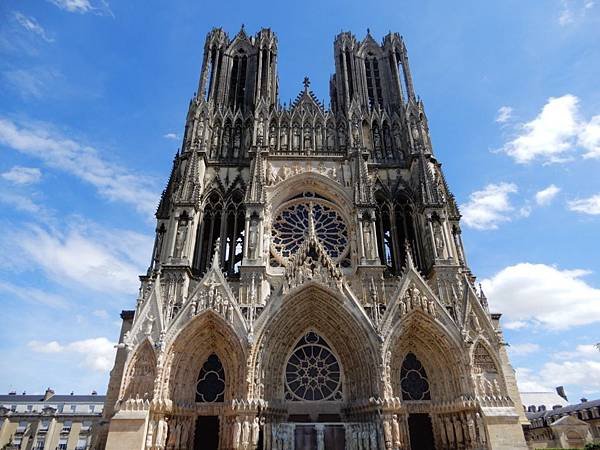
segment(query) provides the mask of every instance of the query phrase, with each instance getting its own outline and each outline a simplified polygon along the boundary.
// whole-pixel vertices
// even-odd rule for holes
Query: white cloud
[[[585,158],[600,158],[600,115],[596,115],[587,123],[583,125],[578,137],[578,144],[588,151],[582,156]]]
[[[510,202],[509,194],[518,192],[516,184],[503,182],[496,184],[489,184],[482,190],[471,193],[467,203],[460,205],[463,221],[468,226],[479,230],[492,229],[497,229],[499,223],[511,220],[509,215],[514,209]]]
[[[520,134],[515,138],[504,145],[502,149],[518,163],[528,163],[538,158],[550,162],[562,162],[566,160],[573,149],[574,141],[578,131],[577,111],[578,103],[577,97],[568,94],[558,98],[550,98],[537,117],[529,122],[519,125]]]
[[[0,190],[0,203],[2,203],[11,206],[17,210],[20,211],[33,214],[36,214],[45,211],[41,206],[34,202],[31,198],[21,194],[4,190]]]
[[[590,215],[600,215],[600,194],[596,194],[592,196],[587,198],[573,200],[568,202],[568,207],[570,210]]]
[[[495,120],[498,123],[505,123],[511,119],[512,118],[513,108],[509,106],[503,106],[498,109],[498,111]]]
[[[562,385],[566,387],[567,395],[569,395],[569,391],[576,390],[587,394],[600,395],[600,353],[592,344],[577,346],[574,352],[557,352],[550,355],[550,359],[535,371],[529,368],[516,367],[518,386],[521,391],[553,391],[555,386]],[[570,397],[570,401],[574,403],[579,399]]]
[[[0,174],[0,176],[6,180],[16,184],[31,184],[39,182],[41,178],[41,173],[40,169],[36,168],[25,167],[19,166],[14,166],[8,171]]]
[[[583,270],[561,270],[555,267],[542,264],[521,263],[506,267],[490,278],[481,281],[492,308],[503,313],[508,322],[536,324],[553,329],[566,329],[574,326],[589,324],[600,321],[600,290],[589,285],[582,278],[590,272]]]
[[[101,319],[108,319],[109,317],[109,315],[107,311],[103,309],[97,309],[92,312],[93,315]]]
[[[113,229],[108,231],[90,223],[73,224],[70,229],[63,232],[45,229],[38,225],[25,226],[22,230],[7,236],[17,249],[19,258],[24,259],[29,267],[39,267],[51,281],[64,285],[89,288],[96,291],[116,294],[133,294],[137,291],[138,283],[137,278],[149,262],[152,240],[147,236],[130,231]]]
[[[113,343],[103,336],[96,338],[86,339],[62,344],[56,341],[45,342],[37,341],[30,341],[27,346],[34,352],[50,354],[63,354],[69,358],[75,359],[79,361],[79,365],[93,371],[107,372],[111,369],[114,362],[115,348]]]
[[[564,27],[572,25],[585,18],[589,10],[594,6],[595,2],[592,0],[562,0],[562,8],[558,18],[558,22],[560,26]]]
[[[0,118],[0,143],[30,156],[38,158],[50,167],[65,171],[94,186],[101,195],[112,201],[120,201],[132,205],[139,211],[148,215],[153,214],[159,198],[158,194],[152,190],[152,181],[142,175],[133,173],[122,167],[104,160],[96,149],[48,131],[48,126],[36,124],[32,125],[20,126],[11,120]]]
[[[29,302],[33,302],[55,308],[64,308],[68,305],[65,299],[60,296],[50,293],[46,290],[39,289],[29,286],[25,287],[6,282],[0,281],[0,292],[5,292],[5,299],[7,294],[13,296],[23,301]]]
[[[178,140],[179,138],[179,136],[177,134],[173,133],[167,133],[162,136],[167,139]]]
[[[15,12],[14,17],[17,21],[24,29],[37,35],[47,42],[52,42],[55,40],[48,35],[45,30],[37,21],[34,17],[29,17],[19,12]]]
[[[110,9],[108,2],[105,0],[47,0],[49,1],[58,7],[68,12],[84,14],[91,12],[100,15],[110,15],[114,17],[114,15]]]
[[[588,121],[581,117],[579,110],[579,100],[575,95],[567,94],[557,98],[550,97],[538,115],[529,122],[517,125],[517,135],[500,149],[513,158],[517,163],[524,164],[539,160],[545,163],[562,163],[573,159],[577,149],[584,150],[583,158],[600,158],[600,115],[594,116]]]
[[[528,322],[522,321],[511,321],[503,324],[503,328],[505,329],[516,330],[525,328],[529,325]]]
[[[550,204],[555,197],[560,191],[561,189],[552,184],[546,188],[537,192],[535,196],[536,203],[541,206],[545,206]]]
[[[511,354],[516,355],[522,356],[531,354],[536,352],[540,350],[540,345],[533,343],[522,343],[520,344],[511,344],[508,349]]]
[[[19,69],[9,70],[2,72],[2,76],[7,85],[11,87],[20,95],[25,99],[35,98],[39,99],[52,92],[52,84],[62,75],[57,70],[50,68],[39,67],[28,69]]]

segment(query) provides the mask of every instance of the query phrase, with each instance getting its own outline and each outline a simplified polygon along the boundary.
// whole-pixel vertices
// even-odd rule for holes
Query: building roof
[[[51,395],[45,402],[50,403],[104,403],[106,398],[105,395],[90,394],[86,395]],[[0,403],[6,404],[7,403],[39,403],[44,401],[45,394],[24,395],[20,394],[21,395],[13,394],[0,395]]]
[[[588,401],[572,405],[568,405],[560,408],[546,410],[546,411],[531,412],[527,412],[526,415],[529,420],[533,419],[544,418],[555,416],[567,415],[576,412],[588,409],[595,407],[600,407],[600,399],[596,400]]]
[[[562,407],[568,405],[568,401],[564,398],[559,395],[556,391],[552,391],[548,392],[521,392],[521,399],[524,406],[526,410],[533,405],[536,407],[536,411],[540,406],[545,406],[547,410],[551,410],[554,406],[558,405]]]

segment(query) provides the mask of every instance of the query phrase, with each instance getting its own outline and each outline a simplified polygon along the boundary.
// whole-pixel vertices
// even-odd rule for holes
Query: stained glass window
[[[272,249],[276,259],[282,262],[295,253],[306,238],[308,234],[310,216],[314,224],[315,234],[333,260],[340,261],[348,252],[348,230],[345,222],[332,203],[311,194],[305,194],[305,196],[286,202],[276,213],[272,228]]]
[[[203,365],[199,373],[196,391],[196,402],[224,402],[225,378],[225,374],[221,362],[216,354],[211,354]]]
[[[430,389],[426,371],[422,364],[413,353],[408,353],[405,358],[401,368],[401,380],[402,400],[430,400]]]
[[[295,401],[326,401],[342,399],[341,382],[341,370],[339,362],[326,341],[314,332],[309,332],[299,341],[287,362],[285,376],[285,399]]]

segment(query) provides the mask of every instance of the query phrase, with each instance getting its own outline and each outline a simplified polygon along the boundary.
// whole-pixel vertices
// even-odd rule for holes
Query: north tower
[[[141,284],[135,311],[126,312],[105,408],[106,427],[96,435],[96,448],[131,449],[308,449],[526,449],[521,425],[526,423],[497,315],[492,314],[468,267],[461,239],[460,214],[433,151],[423,102],[415,95],[405,44],[397,33],[389,33],[380,44],[369,33],[362,41],[344,31],[334,41],[335,74],[330,79],[331,108],[327,108],[312,94],[307,77],[295,101],[283,107],[278,98],[277,37],[267,28],[250,37],[243,29],[232,39],[220,28],[207,35],[198,89],[189,105],[181,151],[175,157],[171,174],[157,210],[156,236],[152,260]]]

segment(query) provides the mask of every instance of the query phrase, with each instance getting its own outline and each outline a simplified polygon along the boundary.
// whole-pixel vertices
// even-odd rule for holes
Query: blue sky
[[[105,391],[119,327],[119,311],[134,307],[138,275],[146,271],[153,238],[152,214],[166,180],[183,128],[188,102],[197,87],[205,34],[215,25],[235,34],[243,22],[250,33],[269,26],[278,34],[281,102],[297,96],[304,75],[311,77],[314,93],[328,103],[328,80],[333,68],[333,37],[341,30],[351,30],[361,39],[369,28],[378,41],[389,31],[399,31],[406,39],[416,89],[426,105],[435,150],[463,212],[463,234],[469,265],[483,284],[493,310],[504,312],[505,333],[522,390],[545,390],[564,383],[571,399],[600,397],[600,353],[591,346],[600,340],[600,240],[600,171],[600,5],[591,0],[521,0],[445,2],[370,1],[368,7],[359,1],[247,2],[206,2],[115,0],[0,0],[0,226],[0,300],[2,309],[0,391],[42,392],[49,385],[61,392]]]

